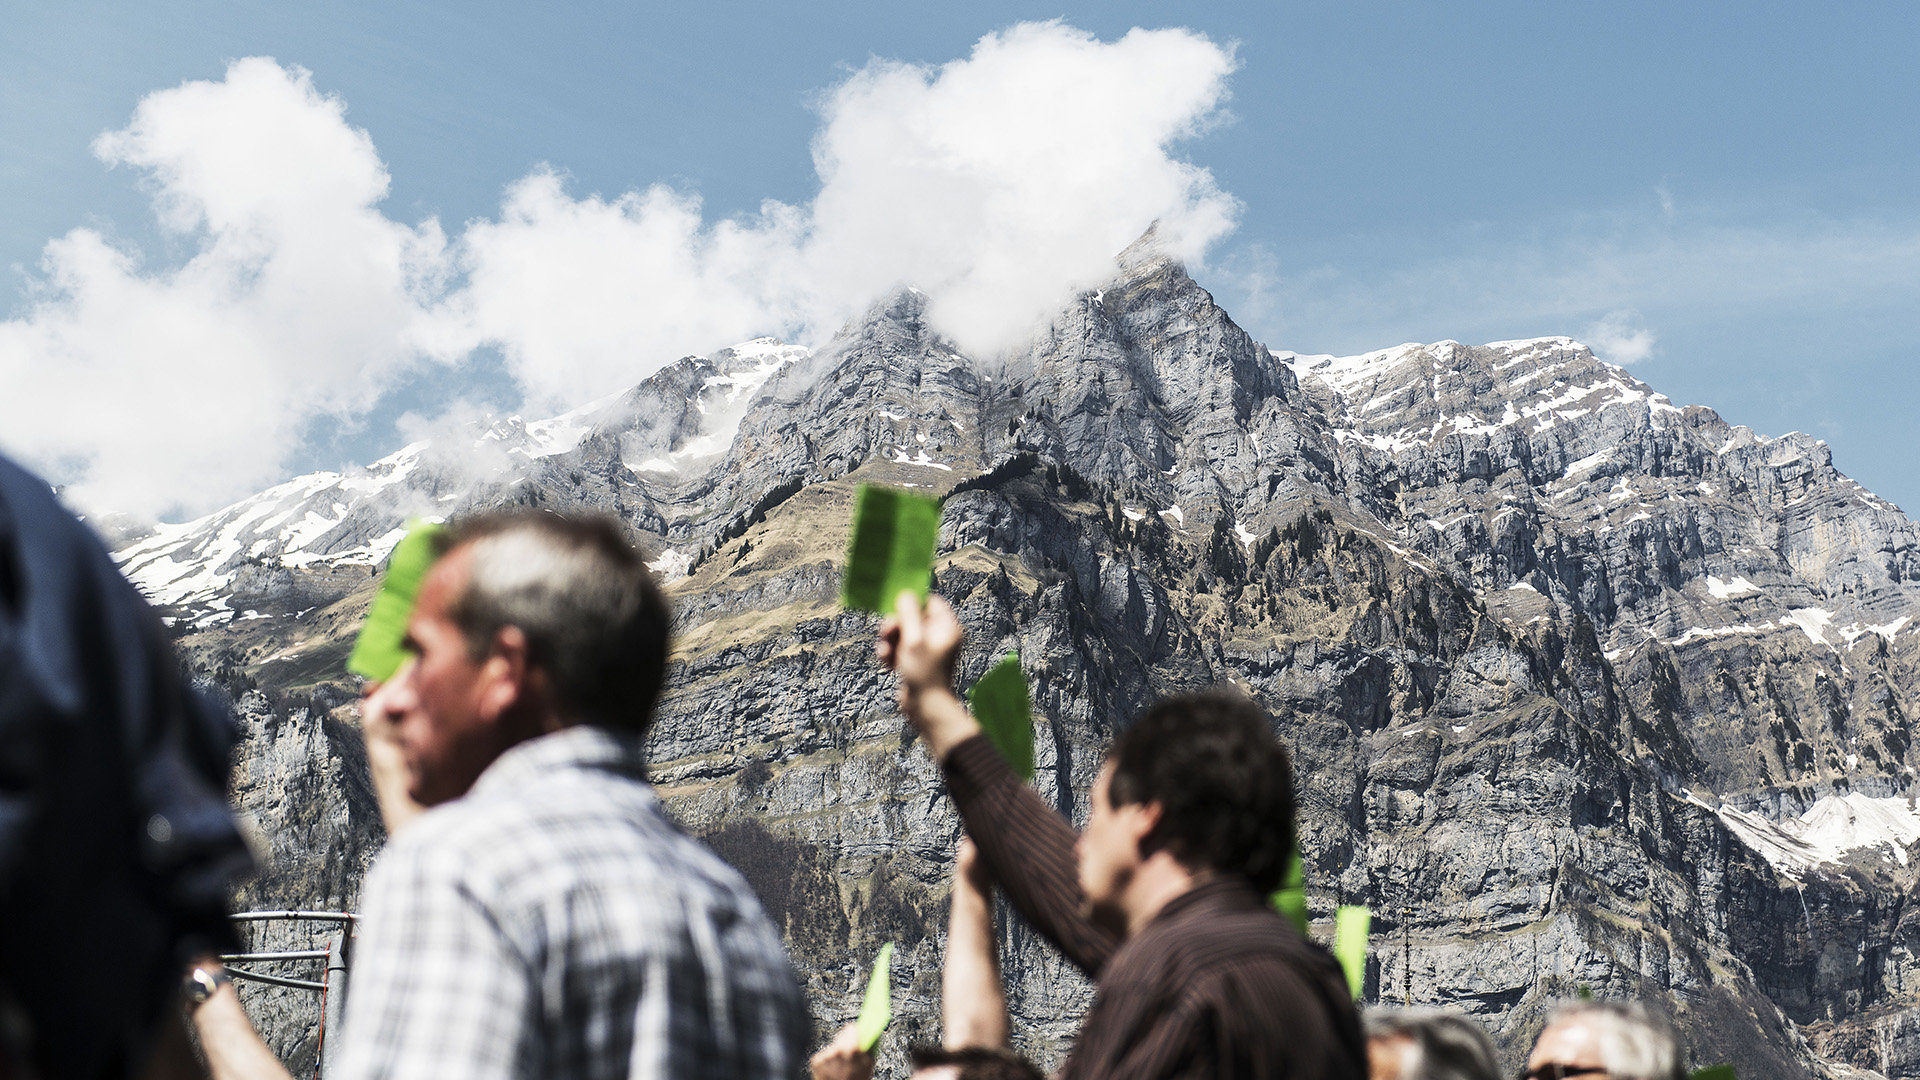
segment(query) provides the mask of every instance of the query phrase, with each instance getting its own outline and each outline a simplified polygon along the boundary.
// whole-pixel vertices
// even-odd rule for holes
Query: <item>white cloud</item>
[[[767,333],[816,341],[890,289],[913,283],[935,297],[929,317],[965,350],[986,354],[1017,344],[1039,319],[1110,272],[1112,256],[1156,222],[1170,253],[1195,261],[1233,226],[1238,207],[1206,171],[1172,156],[1174,144],[1220,119],[1233,52],[1187,30],[1134,30],[1111,44],[1059,23],[1024,24],[981,39],[970,57],[933,68],[874,61],[823,97],[814,154],[822,188],[804,207],[771,202],[742,220],[707,221],[697,196],[658,185],[612,197],[570,195],[562,172],[542,166],[508,190],[498,220],[472,222],[451,244],[434,221],[409,228],[378,212],[389,178],[368,134],[347,124],[343,102],[317,92],[308,73],[261,57],[234,62],[221,82],[192,82],[144,98],[129,125],[96,141],[101,160],[140,171],[163,229],[193,249],[183,265],[151,267],[89,228],[49,242],[27,310],[0,328],[0,438],[94,510],[151,513],[205,510],[278,479],[316,417],[358,423],[409,367],[428,358],[458,364],[480,347],[497,347],[533,409],[576,404],[639,381],[673,359]]]
[[[458,248],[466,282],[439,308],[431,342],[437,354],[454,359],[486,344],[500,347],[514,376],[538,408],[572,405],[630,385],[682,355],[710,351],[760,334],[789,332],[808,323],[796,302],[795,287],[805,280],[795,267],[803,230],[798,211],[774,204],[756,222],[704,222],[699,199],[660,186],[610,199],[568,196],[561,175],[542,168],[512,186],[498,220],[469,223]]]
[[[1656,339],[1650,330],[1635,325],[1637,320],[1633,313],[1626,311],[1614,311],[1588,326],[1583,334],[1583,339],[1599,358],[1618,365],[1629,366],[1647,359],[1652,355]]]
[[[933,321],[966,350],[988,353],[1015,346],[1073,287],[1094,284],[1111,274],[1112,256],[1156,222],[1170,253],[1193,261],[1232,228],[1238,204],[1217,188],[1209,172],[1169,156],[1168,146],[1215,120],[1234,61],[1230,52],[1187,30],[1137,30],[1109,45],[1059,23],[1028,24],[982,39],[970,58],[935,69],[873,64],[834,93],[814,154],[824,186],[813,206],[814,232],[806,257],[843,293],[861,293],[908,280],[930,294]]]
[[[569,196],[559,174],[538,170],[511,189],[500,221],[470,225],[460,249],[467,283],[444,308],[439,348],[455,355],[485,343],[499,346],[528,392],[548,404],[566,404],[622,387],[679,355],[766,333],[817,340],[891,288],[913,284],[932,296],[930,319],[965,351],[988,354],[1012,347],[1074,291],[1107,277],[1115,254],[1156,222],[1171,253],[1194,260],[1232,227],[1238,207],[1205,170],[1171,156],[1169,146],[1216,120],[1234,62],[1230,51],[1189,30],[1135,31],[1110,44],[1058,23],[1024,24],[980,40],[970,57],[935,68],[874,61],[825,97],[813,153],[822,188],[805,208],[770,201],[749,219],[707,223],[697,197],[659,186],[611,199]]]
[[[387,191],[388,177],[367,135],[345,124],[342,103],[317,93],[306,71],[254,58],[233,63],[224,82],[194,82],[146,97],[127,128],[101,136],[94,149],[105,163],[140,168],[150,180],[163,229],[196,241],[197,252],[179,267],[150,270],[92,229],[77,229],[47,244],[35,296],[23,317],[0,324],[0,427],[8,444],[74,485],[71,495],[84,506],[140,513],[206,506],[281,478],[280,463],[302,438],[304,422],[319,414],[353,414],[375,401],[389,369],[417,355],[408,337],[419,314],[414,291],[438,272],[444,243],[436,226],[406,229],[372,209]]]

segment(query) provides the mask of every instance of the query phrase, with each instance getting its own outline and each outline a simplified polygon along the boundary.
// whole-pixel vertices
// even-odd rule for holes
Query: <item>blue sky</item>
[[[705,223],[759,214],[764,199],[805,207],[822,188],[810,152],[829,95],[879,59],[934,66],[968,57],[983,34],[1055,17],[1108,43],[1135,28],[1185,27],[1230,50],[1235,66],[1199,134],[1169,143],[1173,157],[1203,168],[1238,207],[1235,228],[1206,242],[1198,275],[1259,338],[1280,350],[1351,353],[1413,340],[1485,341],[1563,332],[1596,343],[1675,401],[1704,403],[1766,434],[1805,429],[1831,442],[1838,466],[1909,510],[1920,505],[1920,472],[1908,447],[1908,414],[1920,395],[1920,68],[1910,62],[1920,18],[1909,4],[1859,4],[1763,14],[1747,5],[1404,4],[787,5],[461,5],[15,4],[0,42],[0,314],[23,319],[50,291],[43,246],[81,226],[148,269],[185,263],[201,248],[198,233],[154,224],[154,175],[129,156],[110,170],[92,148],[100,133],[125,129],[144,97],[195,80],[221,80],[231,60],[262,55],[310,71],[313,91],[345,103],[345,123],[365,131],[391,181],[379,212],[409,229],[433,219],[458,243],[464,222],[501,219],[503,193],[543,163],[562,173],[569,198],[637,192],[657,183],[701,198]],[[396,418],[442,396],[506,408],[519,404],[515,368],[483,343],[458,365],[417,364],[405,377],[301,419],[303,437],[269,464],[280,473],[365,460],[399,444]],[[226,489],[181,493],[169,510],[202,509]]]

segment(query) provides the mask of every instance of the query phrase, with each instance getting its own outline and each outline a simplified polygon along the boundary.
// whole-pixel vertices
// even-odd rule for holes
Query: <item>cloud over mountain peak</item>
[[[177,265],[144,265],[139,255],[84,227],[48,243],[28,306],[0,328],[0,437],[91,509],[163,514],[204,509],[280,478],[316,419],[355,425],[423,363],[462,365],[479,349],[497,349],[531,409],[571,405],[632,384],[679,356],[764,333],[817,341],[887,290],[913,283],[934,296],[928,319],[964,349],[985,354],[1014,345],[1066,296],[1111,272],[1113,254],[1155,222],[1170,253],[1195,260],[1233,227],[1238,205],[1206,171],[1173,155],[1180,140],[1219,120],[1233,51],[1188,30],[1135,30],[1112,43],[1057,22],[1022,24],[980,39],[969,57],[931,68],[876,59],[822,96],[814,156],[822,187],[806,206],[767,201],[755,215],[710,222],[697,194],[658,183],[614,196],[570,193],[564,171],[543,163],[507,190],[497,219],[471,222],[450,239],[434,219],[409,227],[380,212],[390,179],[371,138],[305,70],[260,57],[234,61],[221,81],[196,81],[148,95],[125,128],[102,135],[93,148],[104,163],[140,170],[162,229],[191,250]]]

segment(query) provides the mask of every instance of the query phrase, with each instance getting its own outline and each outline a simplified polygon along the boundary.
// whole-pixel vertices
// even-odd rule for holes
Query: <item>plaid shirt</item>
[[[340,1078],[632,1077],[788,1080],[803,1071],[809,1018],[777,934],[739,874],[668,821],[644,775],[639,741],[581,725],[523,743],[496,759],[465,797],[422,816],[386,848],[366,880],[340,1049]]]

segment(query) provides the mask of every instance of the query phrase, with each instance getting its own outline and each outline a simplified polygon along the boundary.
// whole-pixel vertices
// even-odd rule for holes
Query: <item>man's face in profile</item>
[[[492,691],[499,673],[497,659],[491,654],[475,659],[460,628],[450,619],[450,612],[464,591],[470,573],[470,551],[461,547],[438,560],[423,581],[407,629],[405,645],[417,658],[396,675],[391,690],[382,687],[382,703],[393,721],[409,778],[409,795],[422,805],[433,806],[462,796],[480,773],[507,747],[499,729],[499,695]]]
[[[1087,825],[1076,843],[1079,883],[1091,917],[1105,924],[1124,927],[1126,918],[1118,905],[1141,862],[1140,841],[1146,830],[1142,815],[1146,808],[1135,805],[1116,807],[1110,800],[1113,764],[1110,760],[1102,768],[1090,793],[1090,812]]]

